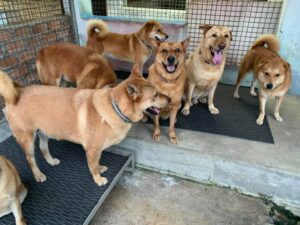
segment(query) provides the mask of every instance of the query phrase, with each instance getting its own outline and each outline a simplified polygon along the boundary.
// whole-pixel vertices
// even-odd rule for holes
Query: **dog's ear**
[[[269,63],[271,61],[267,60],[263,60],[261,61],[260,61],[258,65],[257,66],[257,67],[261,67]]]
[[[291,71],[291,68],[289,63],[287,62],[285,62],[284,65],[284,67],[286,71],[287,72]]]
[[[139,88],[137,87],[138,86],[132,83],[128,83],[126,87],[126,90],[128,94],[132,99],[133,101],[137,99],[140,93]]]
[[[184,52],[186,52],[188,44],[190,40],[190,38],[186,38],[185,40],[181,41],[181,44],[183,48]]]
[[[233,40],[232,31],[228,31],[230,32],[230,41],[232,41]]]
[[[205,34],[214,26],[206,24],[204,25],[200,25],[199,27],[202,31],[203,29],[203,33],[205,37]]]
[[[149,32],[154,28],[152,27],[156,24],[152,21],[147,21],[149,22],[146,22],[144,26],[146,31]]]

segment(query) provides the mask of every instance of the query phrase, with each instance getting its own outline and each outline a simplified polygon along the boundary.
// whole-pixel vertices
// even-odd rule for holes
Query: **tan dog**
[[[204,30],[203,38],[197,49],[191,54],[186,63],[187,82],[184,99],[185,103],[182,113],[187,116],[190,112],[190,108],[193,100],[193,104],[197,104],[198,101],[205,103],[208,96],[208,108],[211,114],[219,114],[219,110],[214,105],[214,96],[217,85],[223,73],[226,60],[227,53],[232,37],[231,31],[227,27],[221,26],[215,26],[206,25],[198,27]]]
[[[27,195],[27,190],[21,181],[20,177],[15,166],[6,158],[0,155],[0,218],[12,212],[14,215],[16,221],[16,225],[24,225],[26,224],[22,213],[21,204],[24,200]]]
[[[164,32],[161,24],[157,21],[152,20],[147,22],[141,27],[139,31],[133,33],[127,34],[121,34],[109,32],[106,24],[101,20],[90,20],[87,25],[87,32],[88,36],[87,47],[93,49],[98,52],[104,53],[111,56],[119,59],[124,60],[138,64],[141,71],[143,71],[143,66],[144,64],[152,54],[153,45],[152,40],[157,40],[155,41],[161,42],[165,41],[169,36]]]
[[[174,144],[178,144],[178,140],[175,131],[175,124],[176,120],[177,112],[180,107],[185,85],[185,68],[184,59],[189,39],[187,39],[181,42],[158,43],[158,47],[155,61],[153,65],[149,68],[149,74],[148,79],[158,90],[158,91],[171,98],[171,102],[164,108],[162,109],[161,113],[154,117],[154,128],[153,139],[158,142],[161,138],[160,132],[159,117],[166,118],[170,117],[169,134],[170,141]]]
[[[256,96],[257,95],[254,89],[258,79],[259,87],[259,92],[260,112],[259,116],[256,121],[257,125],[262,125],[264,120],[265,114],[265,105],[268,97],[276,96],[276,104],[275,109],[274,116],[277,121],[283,121],[283,120],[279,113],[280,106],[283,100],[284,96],[287,92],[291,84],[291,70],[290,65],[279,56],[278,53],[280,47],[279,44],[279,40],[273,35],[264,35],[257,39],[252,46],[252,47],[243,58],[239,71],[234,94],[234,98],[239,98],[238,90],[241,82],[245,77],[247,72],[253,70],[253,75],[254,75],[251,86],[250,93],[251,95]]]
[[[6,83],[10,85],[6,86],[0,86],[0,94],[3,95],[6,102],[5,114],[11,129],[17,141],[21,146],[24,151],[35,178],[39,182],[44,182],[47,178],[39,169],[36,163],[34,155],[34,135],[35,131],[39,130],[38,134],[40,141],[40,148],[43,155],[47,162],[51,165],[58,165],[60,161],[52,157],[49,152],[48,145],[48,136],[59,140],[63,139],[77,143],[82,144],[86,152],[87,160],[89,168],[94,180],[99,186],[107,184],[107,178],[99,176],[101,172],[107,171],[107,167],[99,165],[99,161],[102,151],[112,145],[117,144],[123,140],[131,127],[131,123],[139,121],[143,118],[143,112],[149,108],[157,111],[168,104],[169,98],[159,93],[155,87],[149,82],[143,79],[136,68],[129,78],[113,88],[99,89],[88,89],[62,88],[51,86],[34,86],[16,89],[13,85],[9,77],[4,73],[0,73],[0,83]],[[19,96],[19,100],[16,100],[16,92]],[[15,99],[10,98],[15,95]]]
[[[116,75],[108,61],[101,55],[89,49],[81,47],[80,46],[68,43],[58,43],[46,47],[40,50],[37,59],[37,68],[39,77],[43,84],[60,86],[62,79],[74,83],[79,88],[101,88],[107,86],[114,85],[117,79]]]

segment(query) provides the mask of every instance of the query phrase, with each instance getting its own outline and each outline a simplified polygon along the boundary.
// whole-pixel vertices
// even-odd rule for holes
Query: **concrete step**
[[[282,106],[281,111],[285,121],[281,123],[274,120],[272,116],[268,117],[273,136],[276,144],[270,144],[211,134],[177,129],[177,135],[179,139],[179,145],[174,145],[169,142],[166,127],[162,131],[162,139],[158,144],[152,140],[152,125],[143,124],[141,123],[134,125],[128,136],[120,145],[121,147],[135,151],[136,157],[136,162],[138,166],[173,175],[193,180],[198,182],[211,183],[226,187],[234,188],[243,193],[255,196],[263,196],[271,199],[279,205],[283,206],[292,211],[297,215],[300,215],[300,129],[300,119],[298,115],[300,108],[299,103],[300,97],[292,96],[288,96]],[[269,100],[267,112],[273,112],[274,106],[273,101]]]

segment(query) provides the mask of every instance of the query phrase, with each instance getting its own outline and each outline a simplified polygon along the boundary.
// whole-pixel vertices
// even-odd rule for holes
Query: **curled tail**
[[[97,20],[93,19],[95,20],[89,20],[87,23],[87,32],[88,38],[95,36],[102,38],[103,37],[109,32],[107,24],[101,20]]]
[[[252,49],[261,46],[265,46],[266,43],[267,47],[267,48],[277,53],[279,52],[280,46],[278,38],[275,35],[271,34],[267,34],[263,35],[257,39],[256,40],[253,44],[251,48]]]
[[[18,91],[13,81],[5,72],[1,71],[0,72],[0,95],[2,95],[4,97],[6,104],[14,104],[17,102],[18,98]]]

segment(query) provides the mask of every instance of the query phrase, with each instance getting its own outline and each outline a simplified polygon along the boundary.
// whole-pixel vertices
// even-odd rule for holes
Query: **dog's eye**
[[[180,52],[180,50],[181,49],[177,48],[176,47],[175,52]]]
[[[168,52],[167,49],[163,49],[162,52],[163,53],[167,53]]]
[[[278,77],[281,75],[279,74],[274,75],[277,77]]]
[[[212,37],[217,37],[217,34],[213,34]]]
[[[158,29],[157,32],[161,32],[161,29]]]
[[[224,37],[227,38],[230,36],[227,34],[225,34]]]
[[[157,98],[159,95],[157,92],[154,96],[154,98]]]
[[[263,73],[267,76],[269,76],[269,73],[267,72]]]

